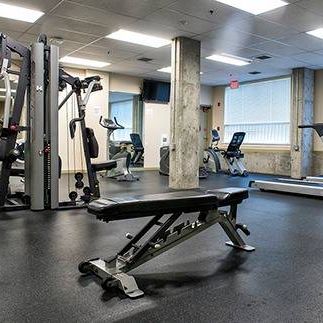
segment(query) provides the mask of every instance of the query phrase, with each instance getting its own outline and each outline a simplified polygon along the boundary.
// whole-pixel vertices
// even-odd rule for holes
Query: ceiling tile
[[[111,12],[118,13],[122,15],[130,16],[132,17],[143,18],[153,12],[170,4],[174,2],[174,0],[123,0],[124,1],[116,0],[72,0],[76,3],[94,7],[95,8],[103,10],[105,12]]]
[[[102,47],[106,49],[107,50],[115,50],[126,51],[137,54],[140,54],[146,51],[148,47],[129,43],[112,39],[104,38],[101,39],[93,43],[92,45]]]
[[[187,31],[184,31],[169,25],[162,25],[159,23],[155,21],[149,20],[139,20],[130,25],[131,31],[147,34],[149,34],[158,37],[164,38],[170,40],[176,37],[181,36],[191,37],[195,35],[191,32]]]
[[[203,48],[207,48],[216,51],[226,51],[227,49],[247,47],[253,47],[253,45],[267,41],[268,39],[252,34],[239,31],[230,25],[231,26],[217,28],[207,33],[194,37],[194,38],[202,41]]]
[[[123,27],[137,20],[134,18],[123,16],[118,14],[105,11],[91,7],[80,5],[74,3],[69,1],[64,1],[61,5],[51,12],[51,15],[67,18],[79,21],[86,22],[102,26],[108,27],[110,32],[117,30],[122,27]]]
[[[306,66],[310,65],[321,66],[323,69],[323,55],[321,55],[317,53],[304,53],[302,54],[301,54],[293,56],[293,58],[303,62],[307,64]]]
[[[287,56],[297,54],[304,52],[305,51],[301,49],[291,45],[285,44],[281,42],[271,41],[266,41],[268,42],[261,43],[254,46],[253,48],[264,52],[274,56]]]
[[[137,53],[115,49],[105,49],[107,48],[91,45],[89,46],[83,47],[83,48],[75,52],[75,56],[82,54],[84,58],[90,58],[95,56],[97,60],[98,59],[99,59],[111,62],[115,62],[124,60],[132,57],[136,57]]]
[[[171,47],[169,46],[166,47],[158,49],[154,49],[143,52],[141,55],[137,55],[136,58],[144,57],[148,58],[153,59],[153,63],[157,64],[162,67],[166,67],[171,65]]]
[[[323,14],[323,4],[322,0],[301,0],[296,3],[297,7],[298,6],[305,8],[314,13],[321,15]]]
[[[146,17],[145,20],[154,22],[163,26],[170,26],[176,28],[180,30],[186,31],[191,33],[200,34],[214,29],[214,25],[210,22],[191,16],[172,10],[166,9],[162,9]]]
[[[200,1],[192,0],[178,0],[168,7],[169,8],[186,14],[192,16],[197,17],[201,19],[210,21],[216,26],[220,26],[226,24],[233,24],[238,21],[242,19],[246,19],[251,17],[252,15],[243,11],[234,8],[212,0],[198,0]],[[213,10],[213,13],[209,12]]]
[[[18,21],[4,18],[0,18],[0,32],[9,31],[18,33],[22,33],[26,31],[33,26],[32,25],[32,24],[25,22]]]
[[[305,32],[317,28],[317,26],[323,25],[323,17],[308,11],[304,10],[305,9],[294,4],[293,4],[259,15],[259,17],[263,17],[267,20],[279,23],[285,25],[286,27],[296,29],[301,32]]]
[[[255,16],[251,19],[243,20],[235,23],[232,27],[237,32],[242,32],[252,34],[257,36],[266,38],[270,40],[274,40],[299,33],[298,31],[289,27],[286,27],[278,23],[268,21],[260,17]]]
[[[274,57],[274,58],[266,60],[266,61],[259,62],[259,67],[262,68],[262,66],[265,70],[267,68],[276,69],[287,69],[305,67],[306,64],[296,59],[296,57],[290,58],[292,57]]]
[[[307,51],[314,51],[323,49],[323,40],[313,36],[303,33],[299,33],[299,34],[284,38],[283,37],[280,41],[298,48],[303,49]]]
[[[10,0],[10,4],[13,5],[19,6],[30,9],[42,11],[46,13],[47,13],[53,8],[58,5],[61,1],[62,0]]]
[[[98,24],[84,23],[84,22],[66,18],[51,16],[46,16],[41,22],[33,25],[28,31],[28,33],[36,34],[40,32],[49,33],[47,34],[55,36],[56,33],[64,32],[68,32],[72,33],[70,37],[78,37],[72,34],[80,34],[89,35],[93,38],[103,37],[109,33],[109,28]],[[82,42],[86,43],[89,41],[86,39]],[[70,40],[75,40],[72,38],[72,39],[68,38]]]

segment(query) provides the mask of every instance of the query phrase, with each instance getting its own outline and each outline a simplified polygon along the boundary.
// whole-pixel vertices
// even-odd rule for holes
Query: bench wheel
[[[242,176],[244,177],[248,177],[249,175],[250,174],[246,171],[244,171]]]
[[[106,278],[108,279],[103,280],[101,284],[102,289],[106,290],[110,290],[109,289],[111,286],[111,281],[112,283],[113,279]]]
[[[88,262],[81,262],[78,267],[78,270],[81,272],[79,273],[86,274],[90,272],[90,263]]]

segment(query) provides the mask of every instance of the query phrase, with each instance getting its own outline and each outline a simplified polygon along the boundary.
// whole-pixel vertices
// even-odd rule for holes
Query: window
[[[132,132],[132,119],[133,107],[133,103],[132,99],[127,101],[117,102],[111,103],[111,118],[113,121],[115,117],[116,118],[119,124],[123,126],[126,129],[120,130],[116,130],[111,137],[113,141],[129,141],[130,139],[130,135]]]
[[[232,89],[228,87],[225,90],[225,105],[224,128],[225,129],[224,142],[229,143],[234,132],[242,131],[246,133],[245,143],[250,144],[265,144],[286,145],[290,144],[290,120],[291,98],[291,81],[290,77],[241,85],[239,89]]]

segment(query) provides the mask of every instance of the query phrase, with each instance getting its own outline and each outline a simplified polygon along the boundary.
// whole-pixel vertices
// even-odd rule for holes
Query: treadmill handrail
[[[316,124],[308,125],[299,125],[298,128],[303,129],[307,129],[309,128],[314,129],[321,138],[323,141],[323,123],[314,123]]]

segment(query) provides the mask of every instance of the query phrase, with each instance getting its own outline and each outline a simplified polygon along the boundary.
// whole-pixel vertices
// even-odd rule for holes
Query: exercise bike
[[[214,173],[220,173],[221,169],[220,155],[225,162],[227,166],[227,171],[229,175],[236,176],[241,176],[248,177],[248,172],[243,163],[244,154],[241,152],[240,148],[244,140],[246,133],[244,132],[238,132],[234,133],[230,143],[226,149],[221,149],[217,146],[220,140],[220,136],[217,130],[213,129],[211,134],[212,140],[211,144],[209,148],[205,150],[204,155],[204,163],[208,171]]]
[[[117,167],[107,171],[105,176],[109,178],[114,178],[120,181],[124,181],[131,182],[139,180],[139,178],[133,175],[129,169],[131,162],[131,153],[127,149],[127,145],[131,144],[131,142],[125,141],[120,141],[120,148],[118,152],[116,149],[113,149],[113,154],[111,154],[112,149],[111,140],[111,136],[115,130],[122,130],[126,128],[119,124],[116,118],[114,118],[114,121],[110,119],[104,118],[101,115],[99,123],[102,127],[108,130],[109,148],[109,155],[110,153],[109,159],[117,161]]]
[[[131,165],[134,167],[143,167],[144,165],[144,147],[141,139],[139,134],[135,133],[131,133],[133,134],[130,134],[130,137],[132,145],[133,154],[131,160]]]

